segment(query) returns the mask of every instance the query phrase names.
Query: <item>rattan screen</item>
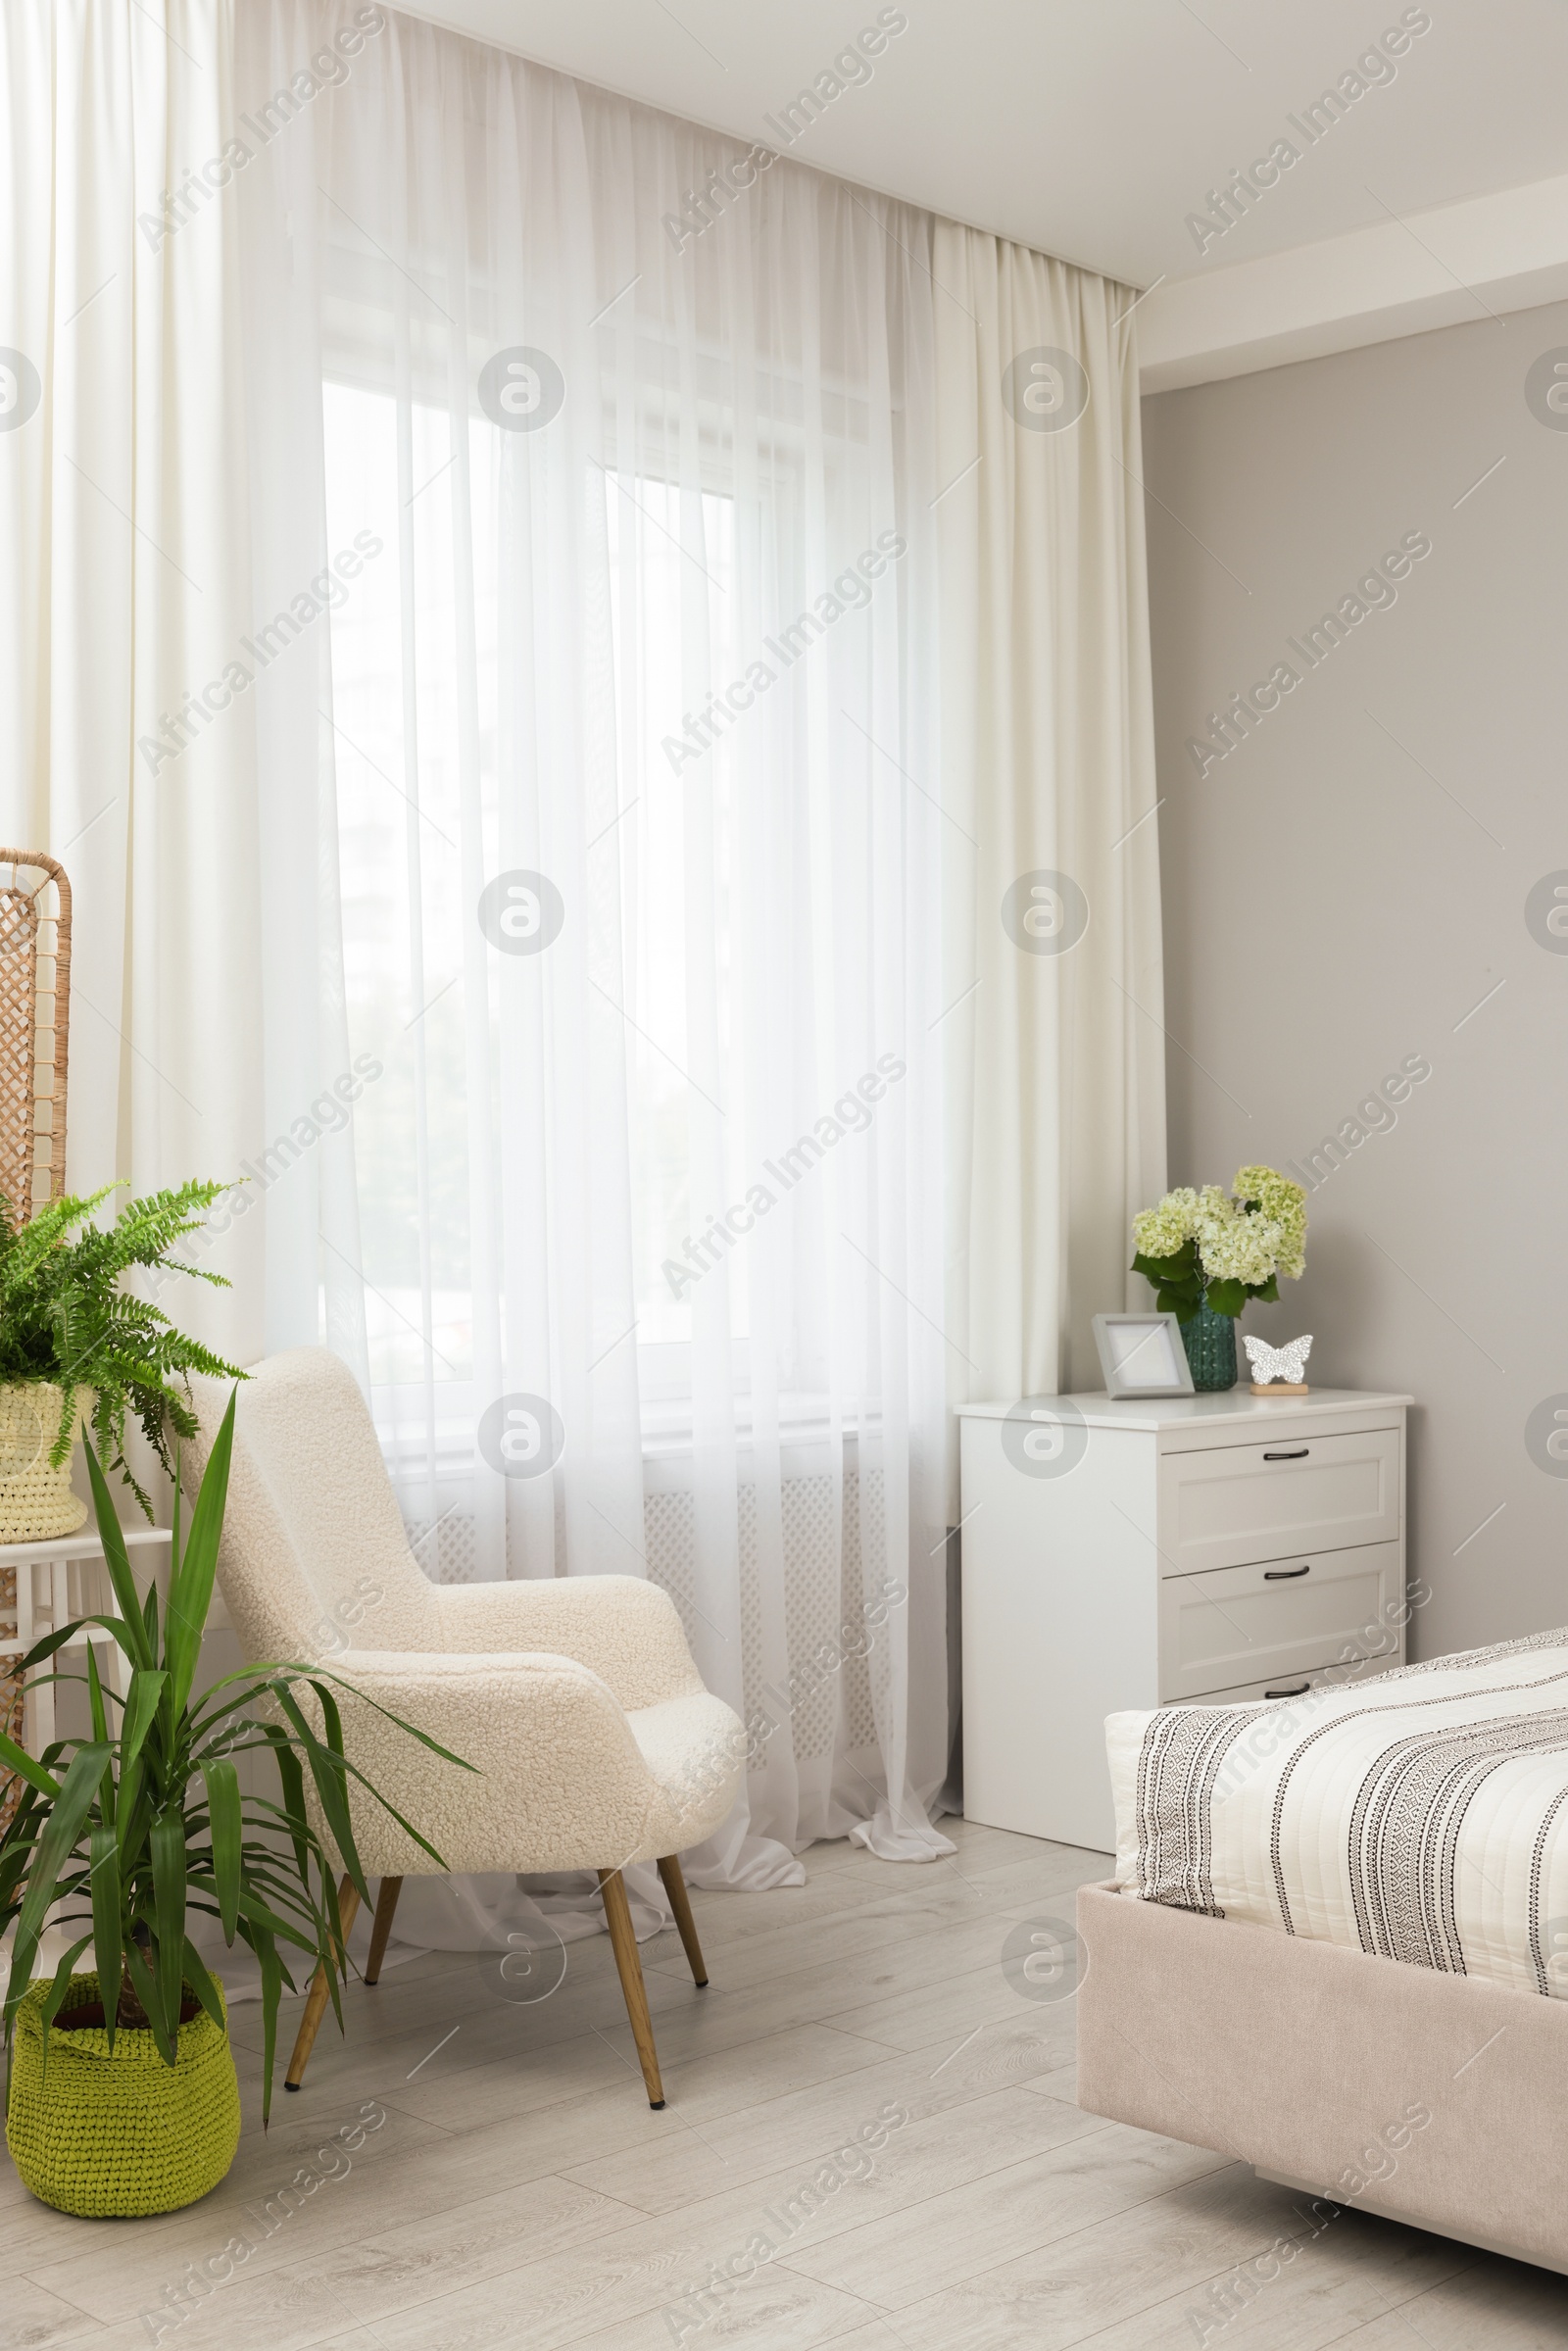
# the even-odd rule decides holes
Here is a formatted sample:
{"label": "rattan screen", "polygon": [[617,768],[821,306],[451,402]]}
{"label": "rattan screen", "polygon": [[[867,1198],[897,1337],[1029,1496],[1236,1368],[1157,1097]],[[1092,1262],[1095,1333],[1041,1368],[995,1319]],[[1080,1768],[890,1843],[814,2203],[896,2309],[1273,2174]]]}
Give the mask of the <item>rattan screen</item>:
{"label": "rattan screen", "polygon": [[[18,1221],[27,1221],[38,1205],[64,1194],[65,1174],[71,912],[71,888],[63,868],[44,853],[0,849],[0,1190]],[[14,1673],[0,1672],[0,1727],[16,1739],[21,1737],[22,1690]],[[0,1569],[0,1636],[16,1637],[16,1570]],[[7,1776],[0,1777],[0,1830],[14,1811],[17,1791]]]}
{"label": "rattan screen", "polygon": [[39,1204],[64,1193],[71,921],[71,891],[64,869],[44,853],[0,849],[0,1190],[18,1221],[25,1221]]}

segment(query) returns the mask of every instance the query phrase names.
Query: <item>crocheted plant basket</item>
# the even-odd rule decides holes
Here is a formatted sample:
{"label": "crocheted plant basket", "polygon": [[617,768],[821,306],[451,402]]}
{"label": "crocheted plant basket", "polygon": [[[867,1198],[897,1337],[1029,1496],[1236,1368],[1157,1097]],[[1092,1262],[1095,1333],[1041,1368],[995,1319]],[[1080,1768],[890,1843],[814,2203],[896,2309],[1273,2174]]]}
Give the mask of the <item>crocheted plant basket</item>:
{"label": "crocheted plant basket", "polygon": [[[41,1541],[74,1533],[85,1521],[88,1503],[72,1491],[72,1454],[57,1467],[50,1464],[49,1453],[59,1429],[65,1399],[61,1389],[51,1382],[0,1383],[0,1543]],[[94,1400],[86,1390],[77,1390],[75,1427],[78,1432]]]}
{"label": "crocheted plant basket", "polygon": [[240,2108],[235,2067],[226,2034],[201,2009],[178,2029],[175,2067],[164,2064],[150,2031],[119,2028],[112,2054],[102,2025],[61,2030],[69,2012],[99,1999],[96,1972],[74,1977],[66,2008],[51,2030],[45,2078],[40,2012],[49,1989],[47,1979],[30,1985],[16,2014],[6,2138],[23,2182],[45,2204],[81,2217],[137,2217],[167,2212],[194,2203],[221,2180],[232,2164],[240,2134]]}

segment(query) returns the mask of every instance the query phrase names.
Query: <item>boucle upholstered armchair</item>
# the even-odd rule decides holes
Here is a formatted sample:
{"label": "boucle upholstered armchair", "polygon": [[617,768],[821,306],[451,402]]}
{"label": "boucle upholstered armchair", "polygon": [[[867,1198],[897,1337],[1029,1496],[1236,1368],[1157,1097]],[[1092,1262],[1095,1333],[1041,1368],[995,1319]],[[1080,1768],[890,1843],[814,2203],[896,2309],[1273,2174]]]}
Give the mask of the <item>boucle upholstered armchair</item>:
{"label": "boucle upholstered armchair", "polygon": [[[639,1578],[612,1575],[443,1587],[430,1583],[414,1559],[367,1405],[349,1368],[324,1348],[303,1348],[266,1359],[240,1387],[219,1586],[248,1661],[318,1661],[478,1768],[478,1778],[443,1762],[341,1690],[345,1752],[459,1872],[597,1871],[621,1984],[651,2105],[664,2102],[622,1868],[656,1860],[698,1985],[708,1981],[677,1855],[712,1833],[728,1814],[741,1779],[742,1728],[732,1710],[704,1688],[669,1596]],[[364,1871],[380,1882],[366,1983],[377,1981],[404,1874],[435,1874],[428,1856],[351,1781],[351,1811]],[[288,2087],[299,2088],[328,1993],[318,1971],[287,2073]],[[227,1401],[226,1386],[196,1379],[193,1390],[206,1443]],[[346,1935],[359,1901],[346,1876],[341,1890]]]}

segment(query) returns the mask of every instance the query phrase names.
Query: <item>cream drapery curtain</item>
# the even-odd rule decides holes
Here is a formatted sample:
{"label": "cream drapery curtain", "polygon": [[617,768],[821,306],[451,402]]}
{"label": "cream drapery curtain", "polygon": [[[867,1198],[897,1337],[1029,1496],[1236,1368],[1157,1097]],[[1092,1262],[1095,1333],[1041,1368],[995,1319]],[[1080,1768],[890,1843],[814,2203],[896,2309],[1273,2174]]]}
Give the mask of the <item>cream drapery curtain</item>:
{"label": "cream drapery curtain", "polygon": [[968,843],[948,833],[946,959],[949,1022],[949,1355],[954,1400],[1027,1398],[1102,1386],[1090,1318],[1143,1298],[1129,1268],[1131,1216],[1163,1191],[1165,1152],[1161,934],[1133,290],[990,235],[940,220],[934,225],[943,634],[943,769],[949,809]]}
{"label": "cream drapery curtain", "polygon": [[[231,125],[229,14],[205,0],[8,0],[0,32],[0,100],[7,205],[0,249],[0,830],[9,846],[46,848],[65,864],[74,889],[68,1187],[81,1193],[122,1177],[139,1193],[197,1174],[230,1180],[264,1136],[255,770],[249,707],[220,683],[249,624],[234,217],[204,188],[209,218],[171,235],[163,198],[183,166],[219,154]],[[231,1245],[228,1293],[185,1283],[162,1301],[202,1336],[243,1361],[263,1348],[260,1234]]]}

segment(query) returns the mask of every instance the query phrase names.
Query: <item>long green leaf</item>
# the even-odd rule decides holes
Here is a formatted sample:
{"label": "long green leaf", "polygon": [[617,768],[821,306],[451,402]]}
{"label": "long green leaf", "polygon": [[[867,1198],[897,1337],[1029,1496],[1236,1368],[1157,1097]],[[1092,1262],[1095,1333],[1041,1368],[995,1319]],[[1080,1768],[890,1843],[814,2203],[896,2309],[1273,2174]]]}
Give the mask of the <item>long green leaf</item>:
{"label": "long green leaf", "polygon": [[94,1445],[89,1442],[82,1446],[86,1455],[97,1526],[105,1554],[105,1562],[122,1615],[134,1641],[136,1628],[143,1634],[139,1645],[132,1649],[133,1662],[148,1668],[156,1661],[149,1645],[141,1606],[118,1516]]}
{"label": "long green leaf", "polygon": [[52,1799],[60,1794],[60,1785],[48,1770],[6,1735],[0,1732],[0,1760],[11,1773],[23,1779],[39,1791]]}
{"label": "long green leaf", "polygon": [[157,2046],[166,2063],[172,2066],[176,2063],[177,2051],[173,2036],[166,2028],[152,1968],[135,1942],[130,1940],[124,1947],[124,1963],[135,1992],[144,2010]]}
{"label": "long green leaf", "polygon": [[480,1777],[478,1767],[445,1747],[416,1725],[382,1705],[362,1689],[322,1667],[314,1666],[310,1668],[267,1668],[269,1673],[283,1670],[299,1672],[315,1688],[319,1688],[319,1680],[335,1684],[361,1703],[368,1706],[442,1759]]}
{"label": "long green leaf", "polygon": [[[103,1690],[91,1641],[86,1643],[89,1702],[94,1739],[108,1747],[111,1740]],[[113,1825],[115,1813],[115,1777],[112,1759],[106,1766],[100,1785],[100,1803],[104,1822]]]}
{"label": "long green leaf", "polygon": [[[341,1727],[333,1704],[327,1722],[335,1731],[338,1744],[329,1750],[335,1757],[345,1785],[350,1777],[366,1789],[368,1795],[389,1815],[408,1836],[427,1853],[439,1869],[446,1869],[447,1864],[438,1850],[346,1755],[341,1744]],[[309,1685],[324,1697],[315,1680]],[[362,1888],[362,1899],[368,1899]],[[465,1769],[476,1768],[464,1764]]]}
{"label": "long green leaf", "polygon": [[93,1739],[107,1744],[110,1736],[105,1709],[102,1687],[91,1642],[86,1643],[87,1680]]}
{"label": "long green leaf", "polygon": [[167,1812],[154,1821],[149,1837],[154,1890],[155,1926],[158,1946],[157,1994],[171,2037],[177,2032],[180,2001],[181,1966],[185,1937],[186,1880],[186,1844],[183,1823],[177,1812]]}
{"label": "long green leaf", "polygon": [[75,1963],[92,1938],[84,1935],[68,1949],[61,1961],[40,2011],[42,2037],[40,2073],[40,2088],[46,2082],[51,2027],[69,1993]]}
{"label": "long green leaf", "polygon": [[184,1975],[208,2015],[220,2030],[227,2030],[222,2002],[216,1984],[188,1936],[184,1941],[182,1967]]}
{"label": "long green leaf", "polygon": [[[248,1667],[221,1677],[207,1688],[189,1710],[193,1736],[207,1733],[220,1721],[260,1699],[266,1694],[270,1678],[279,1668],[271,1663],[253,1668]],[[232,1693],[218,1703],[219,1695],[226,1690]]]}
{"label": "long green leaf", "polygon": [[329,1752],[315,1734],[284,1682],[274,1681],[271,1687],[278,1703],[295,1730],[306,1756],[328,1828],[346,1870],[365,1903],[370,1899],[355,1842],[346,1793],[342,1754]]}
{"label": "long green leaf", "polygon": [[97,1624],[107,1628],[121,1620],[91,1616],[67,1623],[41,1638],[17,1663],[16,1671],[26,1672],[46,1659],[66,1643],[77,1638],[88,1625]]}
{"label": "long green leaf", "polygon": [[111,2051],[115,2045],[117,2008],[122,1971],[122,1906],[118,1844],[115,1831],[100,1825],[91,1832],[91,1892],[94,1955],[104,2004],[107,2038]]}
{"label": "long green leaf", "polygon": [[[204,1722],[230,1708],[250,1702],[263,1689],[275,1690],[275,1676],[284,1675],[306,1680],[316,1687],[320,1680],[335,1686],[374,1711],[443,1760],[478,1776],[478,1767],[446,1747],[410,1721],[380,1703],[359,1686],[318,1664],[306,1664],[297,1660],[275,1660],[236,1670],[214,1683],[203,1694],[202,1710],[195,1719]],[[227,1686],[241,1681],[254,1686],[220,1708],[207,1712],[207,1702]]]}
{"label": "long green leaf", "polygon": [[225,1942],[232,1946],[237,1923],[242,1858],[242,1811],[238,1775],[232,1761],[212,1761],[205,1763],[204,1778],[207,1791],[214,1875],[218,1886]]}
{"label": "long green leaf", "polygon": [[171,1578],[166,1629],[166,1652],[170,1666],[172,1705],[176,1718],[187,1702],[211,1600],[227,1493],[238,1386],[233,1391],[212,1446],[182,1555]]}
{"label": "long green leaf", "polygon": [[143,1764],[139,1758],[121,1777],[116,1824],[122,1879],[132,1874],[140,1859],[153,1809],[151,1797],[146,1788]]}
{"label": "long green leaf", "polygon": [[322,1879],[326,1933],[321,1941],[320,1966],[339,2031],[344,2030],[338,1981],[346,1976],[346,1936],[335,1876],[322,1865]]}
{"label": "long green leaf", "polygon": [[18,1918],[4,2011],[5,2027],[8,2033],[29,1981],[43,1925],[55,1897],[57,1884],[88,1815],[110,1752],[107,1747],[89,1743],[78,1748],[55,1796],[50,1818],[40,1837],[28,1875],[27,1890]]}
{"label": "long green leaf", "polygon": [[4,1932],[15,1912],[14,1894],[29,1864],[33,1845],[31,1838],[17,1834],[18,1815],[6,1835],[4,1850],[0,1852],[0,1935]]}
{"label": "long green leaf", "polygon": [[176,1445],[174,1455],[173,1487],[171,1527],[170,1565],[170,1588],[172,1593],[178,1579],[183,1552],[182,1489],[182,1449]]}
{"label": "long green leaf", "polygon": [[[266,1931],[290,1942],[315,1959],[319,1951],[318,1921],[313,1905],[309,1913],[318,1935],[308,1935],[292,1926],[266,1903],[248,1892],[242,1892],[239,1904],[242,1937],[246,1926]],[[189,1874],[188,1885],[196,1889],[217,1894],[216,1881],[209,1875],[194,1869]]]}
{"label": "long green leaf", "polygon": [[[324,1748],[315,1737],[281,1683],[270,1685],[300,1733],[334,1838],[363,1901],[368,1902],[368,1893],[362,1881],[356,1849],[344,1843],[321,1778],[322,1769],[327,1769],[344,1791],[342,1822],[348,1827],[346,1788],[349,1777],[358,1782],[376,1802],[443,1871],[448,1866],[438,1850],[344,1753],[337,1706],[314,1674],[303,1676],[323,1705],[329,1742]],[[458,1757],[338,1677],[328,1677],[384,1717],[462,1769],[476,1771],[476,1767]],[[320,1765],[320,1756],[330,1756],[329,1764]]]}
{"label": "long green leaf", "polygon": [[165,1672],[137,1668],[132,1674],[126,1698],[122,1728],[121,1769],[122,1778],[138,1758],[148,1731],[156,1717],[160,1700],[168,1680]]}
{"label": "long green leaf", "polygon": [[249,1936],[261,1966],[264,2036],[263,2131],[269,2127],[275,2058],[276,2028],[283,1971],[272,1935],[264,1928],[256,1927]]}

